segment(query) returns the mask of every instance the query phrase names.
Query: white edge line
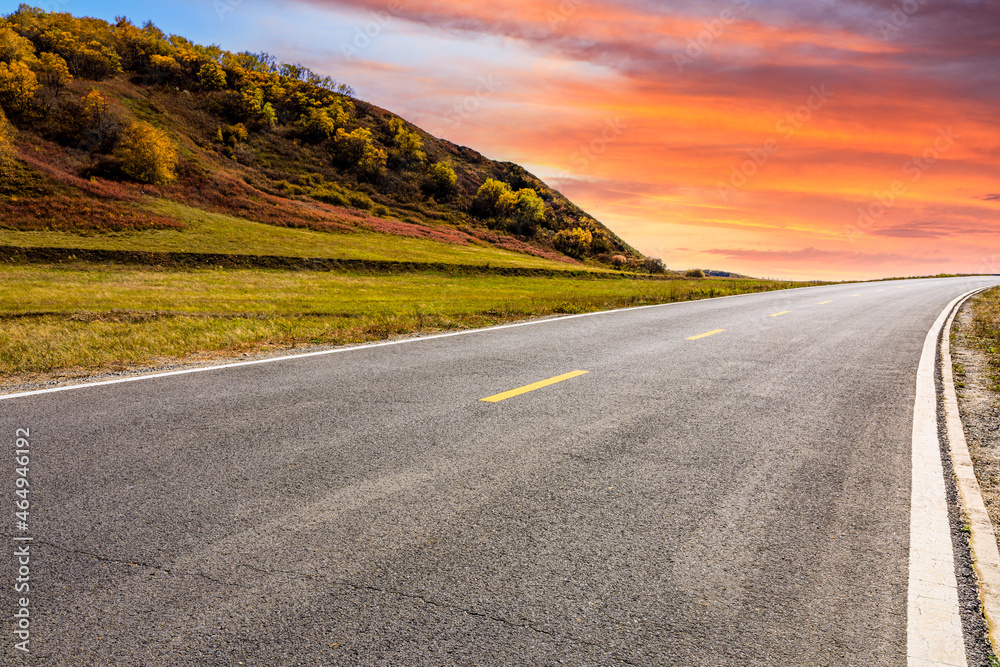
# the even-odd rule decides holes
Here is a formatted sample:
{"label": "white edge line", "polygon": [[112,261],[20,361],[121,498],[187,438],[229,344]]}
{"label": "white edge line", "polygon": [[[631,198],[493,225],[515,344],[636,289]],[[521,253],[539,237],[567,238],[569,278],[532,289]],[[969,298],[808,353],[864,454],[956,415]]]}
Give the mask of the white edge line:
{"label": "white edge line", "polygon": [[953,377],[950,349],[950,335],[953,323],[959,311],[967,300],[988,288],[966,295],[954,309],[945,326],[941,347],[942,383],[947,432],[958,489],[970,530],[970,547],[977,578],[982,610],[986,620],[990,641],[995,653],[998,649],[1000,615],[1000,550],[997,545],[996,534],[984,502],[964,433]]}
{"label": "white edge line", "polygon": [[908,665],[912,667],[929,664],[956,667],[967,667],[964,632],[960,611],[944,473],[941,458],[941,444],[938,428],[938,397],[935,378],[939,337],[944,326],[957,304],[978,290],[971,290],[951,301],[936,318],[925,338],[917,371],[914,405],[911,452],[911,489],[907,599],[906,652]]}
{"label": "white edge line", "polygon": [[864,283],[852,283],[812,286],[730,295],[690,301],[664,303],[553,317],[491,327],[465,330],[427,336],[418,336],[397,340],[343,347],[332,349],[242,362],[238,362],[160,373],[156,373],[95,382],[87,382],[59,387],[0,395],[0,401],[16,399],[75,390],[134,382],[234,368],[252,366],[363,350],[500,330],[569,320],[579,318],[613,314],[653,308],[657,308],[734,298],[787,293],[792,291],[820,289],[850,285],[860,285],[877,284],[879,281]]}

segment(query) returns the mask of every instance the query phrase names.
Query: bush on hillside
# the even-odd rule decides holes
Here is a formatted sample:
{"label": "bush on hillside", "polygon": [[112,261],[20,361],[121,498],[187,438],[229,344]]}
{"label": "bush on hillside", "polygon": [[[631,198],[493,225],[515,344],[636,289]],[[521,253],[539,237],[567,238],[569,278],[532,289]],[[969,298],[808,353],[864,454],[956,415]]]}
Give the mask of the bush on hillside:
{"label": "bush on hillside", "polygon": [[4,181],[9,180],[15,165],[15,152],[13,144],[13,129],[1,109],[0,112],[0,178]]}
{"label": "bush on hillside", "polygon": [[453,168],[449,164],[441,162],[437,162],[428,166],[427,171],[422,186],[425,193],[432,195],[440,199],[447,199],[455,192],[457,183],[457,176]]}
{"label": "bush on hillside", "polygon": [[235,125],[220,126],[216,133],[215,140],[228,146],[234,148],[240,143],[247,141],[249,137],[249,133],[247,129],[241,122]]}
{"label": "bush on hillside", "polygon": [[341,128],[336,131],[334,146],[335,156],[342,165],[355,168],[361,177],[370,180],[375,180],[385,172],[387,156],[386,152],[375,145],[371,131],[365,128],[359,128],[349,133]]}
{"label": "bush on hillside", "polygon": [[176,179],[174,171],[177,161],[176,151],[166,134],[146,122],[138,122],[129,127],[123,134],[112,155],[118,162],[122,173],[133,180],[144,183],[164,185]]}
{"label": "bush on hillside", "polygon": [[426,161],[426,157],[423,140],[418,133],[410,129],[401,118],[396,117],[389,120],[388,126],[392,137],[393,149],[390,156],[393,166],[400,169],[413,167]]}
{"label": "bush on hillside", "polygon": [[662,274],[666,272],[666,267],[662,259],[656,258],[646,258],[643,262],[643,267],[649,274]]}
{"label": "bush on hillside", "polygon": [[125,120],[123,111],[115,107],[95,88],[82,99],[83,123],[83,132],[80,147],[93,152],[109,153],[119,141],[123,128],[128,125]]}
{"label": "bush on hillside", "polygon": [[573,228],[560,231],[556,234],[555,241],[556,248],[565,254],[572,257],[581,258],[588,254],[593,237],[592,232],[586,229],[578,228]]}
{"label": "bush on hillside", "polygon": [[688,270],[685,274],[686,277],[691,278],[704,278],[705,274],[703,270],[699,269],[691,269],[693,270]]}
{"label": "bush on hillside", "polygon": [[494,229],[505,229],[516,234],[527,235],[535,235],[539,226],[545,222],[545,205],[535,190],[526,188],[514,192],[508,184],[494,179],[487,179],[477,192],[471,207],[471,212],[479,217],[487,219],[490,227]]}

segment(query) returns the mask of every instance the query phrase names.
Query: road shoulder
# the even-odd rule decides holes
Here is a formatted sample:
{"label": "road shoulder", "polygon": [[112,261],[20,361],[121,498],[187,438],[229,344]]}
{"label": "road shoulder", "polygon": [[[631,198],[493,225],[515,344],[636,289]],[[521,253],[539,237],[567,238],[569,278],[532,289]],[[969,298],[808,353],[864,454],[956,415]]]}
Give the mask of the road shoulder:
{"label": "road shoulder", "polygon": [[982,339],[975,334],[975,316],[977,300],[989,297],[976,296],[961,306],[951,327],[950,338],[943,341],[945,388],[945,409],[950,412],[949,430],[957,484],[962,492],[965,530],[970,532],[983,607],[995,648],[1000,624],[1000,558],[997,547],[996,527],[1000,525],[1000,398],[990,377],[992,372],[989,356],[982,349]]}

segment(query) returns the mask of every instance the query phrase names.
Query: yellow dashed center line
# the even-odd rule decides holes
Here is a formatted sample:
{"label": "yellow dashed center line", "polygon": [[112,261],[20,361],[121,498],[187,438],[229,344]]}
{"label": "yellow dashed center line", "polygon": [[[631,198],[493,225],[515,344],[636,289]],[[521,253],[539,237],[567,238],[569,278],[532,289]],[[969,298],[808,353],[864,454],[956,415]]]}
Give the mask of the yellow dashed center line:
{"label": "yellow dashed center line", "polygon": [[881,290],[877,290],[876,292],[882,292],[886,291],[883,289],[879,289]]}
{"label": "yellow dashed center line", "polygon": [[853,298],[854,297],[859,297],[863,295],[860,294],[855,294],[850,296]]}
{"label": "yellow dashed center line", "polygon": [[587,374],[590,371],[574,371],[565,374],[544,380],[505,392],[481,399],[481,402],[486,402],[495,403],[523,394],[574,378]]}
{"label": "yellow dashed center line", "polygon": [[769,317],[776,317],[784,315],[789,313],[792,311],[783,311],[773,314],[769,315]]}
{"label": "yellow dashed center line", "polygon": [[724,329],[717,329],[715,330],[698,335],[690,337],[686,339],[692,341],[701,339],[721,333],[725,331]]}
{"label": "yellow dashed center line", "polygon": [[829,301],[820,302],[816,305],[825,305],[833,302],[831,301],[833,300],[827,300]]}

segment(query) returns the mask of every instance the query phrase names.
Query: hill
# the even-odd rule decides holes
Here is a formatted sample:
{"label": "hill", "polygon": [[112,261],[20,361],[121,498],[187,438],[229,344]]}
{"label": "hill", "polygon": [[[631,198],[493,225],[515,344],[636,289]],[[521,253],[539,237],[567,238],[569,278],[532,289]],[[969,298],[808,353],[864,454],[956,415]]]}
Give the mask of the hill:
{"label": "hill", "polygon": [[164,33],[150,23],[139,27],[122,17],[116,24],[22,6],[0,22],[0,245],[308,256],[318,252],[325,257],[554,267],[579,264],[661,272],[663,264],[643,258],[606,227],[518,165],[491,161],[473,150],[436,138],[385,110],[356,98],[351,87],[296,64],[281,63],[266,53],[233,53]]}

